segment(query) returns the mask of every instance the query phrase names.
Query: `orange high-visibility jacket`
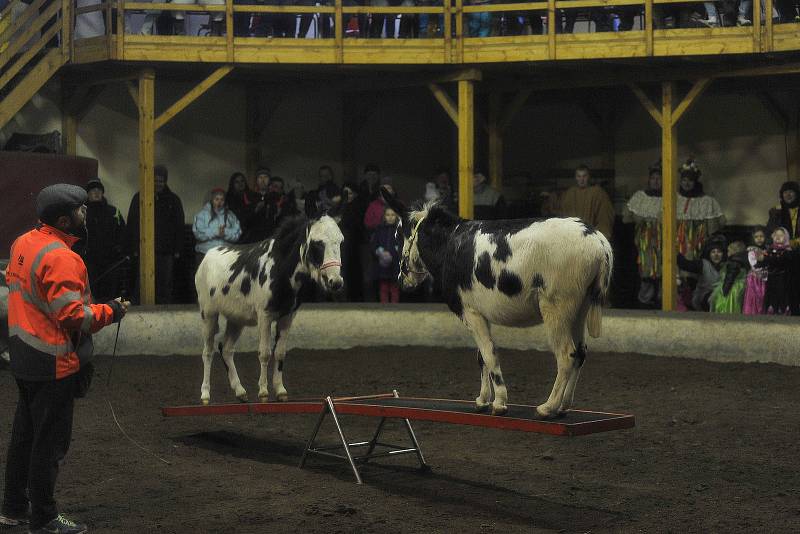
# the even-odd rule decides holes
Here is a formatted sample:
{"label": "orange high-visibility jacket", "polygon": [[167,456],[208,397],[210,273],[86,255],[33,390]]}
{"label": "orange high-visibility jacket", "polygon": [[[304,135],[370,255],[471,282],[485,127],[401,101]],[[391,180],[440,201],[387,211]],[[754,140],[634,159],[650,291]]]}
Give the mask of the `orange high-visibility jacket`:
{"label": "orange high-visibility jacket", "polygon": [[93,347],[90,334],[113,322],[113,309],[107,304],[92,304],[86,267],[81,257],[70,249],[78,239],[47,225],[41,223],[38,227],[18,237],[12,246],[6,278],[9,289],[8,317],[11,370],[16,378],[33,381],[58,380],[76,373],[91,357]]}

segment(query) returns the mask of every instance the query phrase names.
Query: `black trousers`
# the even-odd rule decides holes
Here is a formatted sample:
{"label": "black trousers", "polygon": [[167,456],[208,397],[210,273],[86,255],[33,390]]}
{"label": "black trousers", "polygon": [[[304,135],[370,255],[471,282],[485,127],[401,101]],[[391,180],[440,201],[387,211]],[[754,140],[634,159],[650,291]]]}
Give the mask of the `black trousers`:
{"label": "black trousers", "polygon": [[20,516],[25,515],[29,502],[31,506],[31,531],[40,528],[59,514],[54,497],[54,491],[60,463],[66,456],[71,441],[75,389],[76,385],[75,374],[60,380],[35,382],[18,380],[19,396],[8,452],[5,476],[5,489],[2,509],[3,515]]}

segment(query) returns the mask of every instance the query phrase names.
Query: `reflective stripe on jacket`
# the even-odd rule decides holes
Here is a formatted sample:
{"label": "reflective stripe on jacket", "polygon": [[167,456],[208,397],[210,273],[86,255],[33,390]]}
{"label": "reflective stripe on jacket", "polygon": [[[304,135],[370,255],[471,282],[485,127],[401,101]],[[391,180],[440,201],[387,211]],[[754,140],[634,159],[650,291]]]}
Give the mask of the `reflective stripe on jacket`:
{"label": "reflective stripe on jacket", "polygon": [[83,259],[69,248],[78,240],[50,226],[43,224],[21,236],[12,245],[6,278],[9,289],[8,317],[11,370],[16,378],[37,381],[62,379],[78,371],[82,362],[87,362],[92,354],[91,334],[113,322],[113,309],[105,304],[92,304],[87,272]]}

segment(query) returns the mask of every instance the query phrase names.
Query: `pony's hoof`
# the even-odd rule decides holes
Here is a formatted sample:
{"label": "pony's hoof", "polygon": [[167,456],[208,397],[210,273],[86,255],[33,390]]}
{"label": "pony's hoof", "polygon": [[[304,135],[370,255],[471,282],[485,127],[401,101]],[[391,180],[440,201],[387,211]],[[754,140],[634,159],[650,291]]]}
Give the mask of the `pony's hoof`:
{"label": "pony's hoof", "polygon": [[485,404],[476,399],[475,405],[475,409],[477,413],[484,413],[488,411],[491,405],[490,403],[485,403]]}
{"label": "pony's hoof", "polygon": [[239,395],[237,395],[237,397],[238,401],[242,403],[247,403],[248,401],[248,397],[247,393],[243,393]]}
{"label": "pony's hoof", "polygon": [[201,399],[201,401],[202,405],[206,406],[209,405],[210,401],[210,399]]}
{"label": "pony's hoof", "polygon": [[264,403],[269,401],[269,397],[267,393],[266,395],[259,395],[259,401]]}
{"label": "pony's hoof", "polygon": [[558,416],[558,410],[552,410],[543,403],[536,408],[537,413],[543,418],[550,419],[554,418]]}
{"label": "pony's hoof", "polygon": [[492,405],[491,415],[498,416],[506,415],[508,411],[508,407],[504,405],[502,406],[498,406]]}
{"label": "pony's hoof", "polygon": [[279,402],[287,402],[288,400],[288,393],[281,393],[283,394],[279,394],[276,396],[276,400]]}

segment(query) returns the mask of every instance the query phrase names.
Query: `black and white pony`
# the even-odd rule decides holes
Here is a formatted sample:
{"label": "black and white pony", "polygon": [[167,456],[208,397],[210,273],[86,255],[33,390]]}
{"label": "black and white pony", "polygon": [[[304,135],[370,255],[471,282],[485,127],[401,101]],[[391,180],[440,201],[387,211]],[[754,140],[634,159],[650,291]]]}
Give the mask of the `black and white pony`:
{"label": "black and white pony", "polygon": [[406,238],[401,259],[399,281],[404,290],[413,289],[430,275],[440,282],[446,303],[471,331],[478,346],[482,388],[475,402],[479,411],[490,408],[493,414],[507,413],[507,390],[490,330],[490,324],[519,327],[544,323],[557,364],[557,375],[549,399],[536,408],[541,417],[552,418],[564,413],[572,405],[575,388],[586,354],[584,332],[587,326],[591,337],[599,337],[601,329],[601,307],[606,299],[611,277],[613,261],[611,245],[603,235],[577,218],[557,218],[542,220],[469,221],[458,218],[436,203],[427,203],[420,210],[410,211],[401,202],[382,191],[385,201],[400,214]]}
{"label": "black and white pony", "polygon": [[[195,281],[203,325],[203,355],[204,371],[200,397],[204,405],[210,403],[210,374],[219,316],[223,314],[227,323],[220,350],[226,366],[230,385],[239,401],[247,402],[247,393],[240,381],[234,362],[234,346],[245,326],[257,326],[259,333],[259,358],[261,366],[258,397],[265,402],[269,395],[267,371],[270,358],[274,356],[273,385],[277,401],[287,401],[288,395],[283,383],[283,370],[289,329],[299,305],[315,292],[316,285],[328,292],[339,292],[343,286],[340,246],[344,238],[334,218],[324,214],[320,216],[299,216],[287,219],[279,226],[273,238],[251,244],[222,246],[211,249],[202,260],[195,277]],[[272,323],[276,324],[274,341],[270,338]]]}

